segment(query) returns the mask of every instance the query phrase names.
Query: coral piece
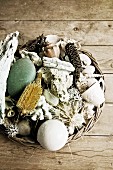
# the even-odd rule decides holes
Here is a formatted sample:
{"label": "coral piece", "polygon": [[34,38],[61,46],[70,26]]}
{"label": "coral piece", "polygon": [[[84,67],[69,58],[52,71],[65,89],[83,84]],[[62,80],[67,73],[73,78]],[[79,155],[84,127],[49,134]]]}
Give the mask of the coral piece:
{"label": "coral piece", "polygon": [[21,51],[20,52],[20,53],[23,59],[24,58],[30,58],[30,59],[35,65],[40,66],[42,65],[42,61],[41,57],[38,56],[36,52],[31,52],[23,50]]}
{"label": "coral piece", "polygon": [[11,65],[11,63],[12,63],[14,59],[14,55],[16,51],[18,43],[18,38],[19,32],[16,31],[16,32],[9,34],[4,41],[1,41],[0,46],[0,112],[2,113],[1,117],[3,118],[0,119],[0,123],[2,123],[2,119],[3,119],[5,115],[4,111],[5,113],[5,96],[6,88],[6,84],[10,69]]}

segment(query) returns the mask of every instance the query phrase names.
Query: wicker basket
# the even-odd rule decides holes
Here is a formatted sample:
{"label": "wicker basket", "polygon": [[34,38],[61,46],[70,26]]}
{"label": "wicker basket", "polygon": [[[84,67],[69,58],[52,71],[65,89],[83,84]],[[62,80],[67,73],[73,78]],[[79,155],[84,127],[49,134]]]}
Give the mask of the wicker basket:
{"label": "wicker basket", "polygon": [[[104,104],[103,102],[98,108],[97,106],[94,114],[91,118],[87,120],[87,124],[83,125],[81,129],[77,132],[69,136],[68,141],[69,142],[73,139],[75,140],[82,136],[83,134],[87,132],[93,127],[95,123],[99,118],[102,112],[102,111]],[[20,136],[16,135],[18,136],[13,136],[13,137],[8,135],[7,132],[6,127],[5,129],[4,125],[0,125],[0,131],[8,136],[9,139],[20,143],[24,145],[36,147],[39,147],[40,149],[40,146],[38,142],[37,143],[35,139],[34,141],[31,137]],[[92,54],[82,49],[79,49],[81,50],[77,50],[80,52],[87,55],[91,60],[92,64],[95,68],[95,73],[99,75],[101,76],[99,77],[102,77],[104,81],[104,77],[101,70],[100,69],[98,64],[94,57],[93,58]],[[22,46],[20,47],[18,48],[21,49],[24,47]],[[105,89],[105,87],[103,88]],[[103,91],[105,92],[105,90]]]}

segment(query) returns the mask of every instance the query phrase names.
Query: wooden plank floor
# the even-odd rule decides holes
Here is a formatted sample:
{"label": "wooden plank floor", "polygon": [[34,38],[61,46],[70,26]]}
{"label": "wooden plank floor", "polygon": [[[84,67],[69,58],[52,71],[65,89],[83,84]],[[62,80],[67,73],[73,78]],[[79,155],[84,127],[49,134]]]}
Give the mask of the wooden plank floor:
{"label": "wooden plank floor", "polygon": [[100,118],[91,131],[86,134],[78,140],[74,140],[59,151],[55,152],[50,152],[40,148],[27,147],[9,140],[9,139],[0,132],[0,170],[62,170],[113,170],[113,0],[75,0],[77,1],[71,0],[36,0],[38,1],[32,0],[0,0],[0,39],[2,39],[10,32],[18,30],[22,36],[19,42],[23,43],[30,39],[34,38],[42,33],[47,34],[57,34],[60,36],[64,36],[75,39],[81,42],[83,48],[87,50],[92,53],[99,63],[102,70],[105,76],[106,88],[106,103],[102,114]]}

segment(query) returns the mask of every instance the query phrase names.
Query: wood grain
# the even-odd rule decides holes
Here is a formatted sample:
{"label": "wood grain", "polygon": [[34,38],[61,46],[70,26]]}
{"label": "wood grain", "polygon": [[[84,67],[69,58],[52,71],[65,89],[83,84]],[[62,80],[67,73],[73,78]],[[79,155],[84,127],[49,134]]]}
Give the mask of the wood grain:
{"label": "wood grain", "polygon": [[43,33],[46,35],[49,34],[56,34],[62,37],[74,38],[82,43],[83,48],[87,50],[92,53],[97,60],[103,72],[105,77],[106,91],[106,103],[102,113],[99,119],[91,130],[78,140],[72,140],[70,144],[66,145],[65,147],[60,150],[56,152],[50,152],[41,148],[37,148],[27,147],[9,140],[7,137],[0,133],[0,170],[32,170],[76,170],[113,170],[113,130],[112,126],[113,118],[113,84],[112,86],[113,80],[113,0],[107,0],[64,0],[58,1],[60,0],[36,0],[38,1],[32,0],[0,0],[0,39],[4,39],[5,35],[9,33],[17,30],[21,33],[20,43],[22,44],[29,40],[38,36]]}
{"label": "wood grain", "polygon": [[23,38],[22,39],[23,43],[24,43],[28,40],[35,38],[43,33],[43,34],[47,35],[48,34],[56,34],[62,37],[67,36],[65,37],[72,38],[73,38],[80,42],[84,45],[111,45],[109,46],[113,45],[113,21],[0,21],[0,37],[3,38],[7,33],[12,32],[18,30],[21,34]]}
{"label": "wood grain", "polygon": [[83,46],[82,48],[88,51],[94,56],[98,63],[103,73],[107,73],[107,74],[111,73],[109,74],[113,73],[113,47],[111,46]]}
{"label": "wood grain", "polygon": [[113,103],[113,74],[105,74],[105,79],[106,93],[105,91],[106,102],[111,103]]}
{"label": "wood grain", "polygon": [[113,1],[111,0],[91,0],[93,1],[87,0],[81,0],[77,1],[71,0],[60,0],[62,1],[54,0],[37,0],[39,1],[31,0],[5,0],[6,1],[0,0],[0,20],[64,20],[62,21],[67,20],[112,20],[113,16]]}
{"label": "wood grain", "polygon": [[37,170],[49,170],[53,169],[57,170],[66,169],[75,170],[95,170],[93,169],[100,170],[108,170],[113,169],[112,159],[113,155],[113,136],[105,137],[107,136],[99,136],[101,137],[95,136],[89,136],[91,137],[85,136],[75,141],[74,140],[68,145],[67,145],[62,149],[56,152],[50,152],[46,150],[42,149],[30,148],[16,144],[12,142],[7,140],[6,138],[1,135],[0,136],[0,155],[1,159],[0,160],[1,170],[6,170],[7,168],[10,170],[16,170],[14,169],[21,170],[32,170],[30,169]]}
{"label": "wood grain", "polygon": [[103,136],[101,135],[105,136],[109,135],[107,136],[113,135],[113,130],[112,126],[113,120],[113,115],[112,117],[113,113],[113,104],[105,104],[104,109],[103,107],[103,111],[100,117],[96,123],[95,124],[93,128],[87,133],[84,135],[93,135],[100,136],[98,135]]}

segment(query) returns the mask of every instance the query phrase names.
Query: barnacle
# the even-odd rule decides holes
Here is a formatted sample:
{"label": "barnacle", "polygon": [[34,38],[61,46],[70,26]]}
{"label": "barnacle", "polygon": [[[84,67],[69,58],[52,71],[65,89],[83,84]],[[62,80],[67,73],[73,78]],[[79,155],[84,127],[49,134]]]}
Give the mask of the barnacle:
{"label": "barnacle", "polygon": [[24,91],[20,97],[17,103],[17,107],[21,110],[21,114],[24,115],[28,114],[30,112],[35,109],[35,108],[40,97],[42,93],[41,80],[41,73],[39,73],[37,78],[35,82],[32,83],[27,86],[26,87]]}
{"label": "barnacle", "polygon": [[75,68],[74,75],[74,85],[76,85],[76,81],[78,80],[80,76],[80,72],[82,71],[82,66],[79,54],[77,49],[75,45],[73,44],[75,43],[68,43],[67,45],[66,43],[65,51],[66,49],[66,53],[68,56],[70,61]]}

